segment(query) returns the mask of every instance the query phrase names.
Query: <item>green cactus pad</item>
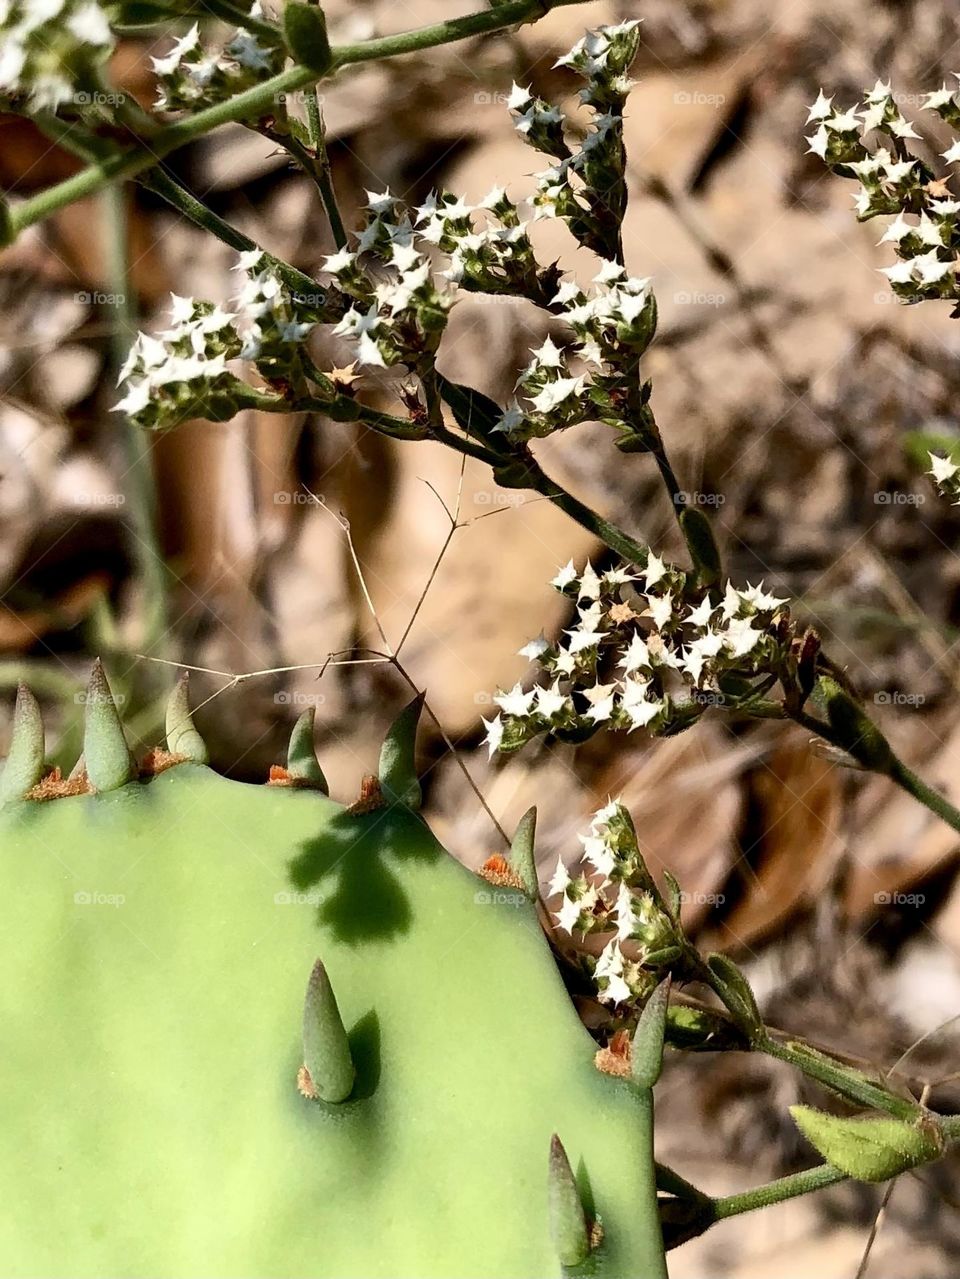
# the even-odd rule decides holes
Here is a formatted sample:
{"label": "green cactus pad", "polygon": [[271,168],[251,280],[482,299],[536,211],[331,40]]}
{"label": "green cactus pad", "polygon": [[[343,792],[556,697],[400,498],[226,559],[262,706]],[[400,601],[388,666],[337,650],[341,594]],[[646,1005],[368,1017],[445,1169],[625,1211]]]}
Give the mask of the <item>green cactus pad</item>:
{"label": "green cactus pad", "polygon": [[[650,1189],[639,1096],[629,1081],[602,1074],[594,1065],[595,1044],[577,1019],[525,894],[496,890],[446,855],[417,815],[398,803],[352,814],[315,790],[237,784],[189,761],[112,790],[41,801],[15,799],[0,811],[0,860],[3,900],[0,1085],[2,1092],[0,1258],[7,1276],[444,1276],[551,1276],[565,1274],[555,1248],[548,1169],[552,1135],[559,1133],[591,1224],[594,1250],[576,1274],[652,1275],[660,1243],[643,1230],[641,1206]],[[346,1031],[356,1079],[346,1099],[335,1103],[302,1095],[305,997],[318,956]],[[340,1047],[308,1032],[307,1051],[317,1060]]]}

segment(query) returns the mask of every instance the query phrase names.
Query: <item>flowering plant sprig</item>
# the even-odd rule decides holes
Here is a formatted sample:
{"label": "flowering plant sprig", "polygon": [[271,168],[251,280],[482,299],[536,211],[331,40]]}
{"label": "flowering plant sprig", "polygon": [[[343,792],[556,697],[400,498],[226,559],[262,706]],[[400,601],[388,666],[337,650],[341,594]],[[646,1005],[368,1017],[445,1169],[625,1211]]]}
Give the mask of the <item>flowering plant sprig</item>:
{"label": "flowering plant sprig", "polygon": [[581,740],[602,727],[629,732],[642,728],[657,734],[672,734],[692,725],[709,707],[748,708],[777,680],[796,644],[783,599],[763,591],[762,584],[738,589],[728,582],[723,592],[698,586],[695,576],[668,564],[651,552],[644,570],[632,571],[625,565],[598,574],[589,563],[579,575],[571,560],[551,582],[576,604],[577,619],[553,645],[540,636],[519,651],[536,662],[542,681],[525,690],[519,684],[493,698],[500,712],[486,724],[489,753],[514,751],[544,731],[566,740]]}
{"label": "flowering plant sprig", "polygon": [[[287,62],[287,53],[280,41],[268,42],[251,31],[239,30],[220,48],[204,48],[198,23],[194,23],[185,35],[176,40],[172,48],[161,57],[154,57],[151,62],[159,80],[158,108],[165,111],[183,110],[227,100],[239,93],[278,74]],[[249,16],[258,20],[262,16],[259,0],[254,0]]]}
{"label": "flowering plant sprig", "polygon": [[74,103],[97,82],[99,71],[114,47],[115,39],[105,10],[97,0],[0,0],[0,95],[25,99],[32,110],[56,109],[62,105]]}
{"label": "flowering plant sprig", "polygon": [[[820,157],[835,173],[860,181],[854,204],[860,221],[883,215],[896,215],[879,242],[892,244],[899,261],[883,270],[895,295],[907,304],[936,298],[960,302],[957,265],[960,242],[960,202],[949,188],[953,173],[937,176],[923,160],[909,151],[908,143],[921,137],[900,112],[889,84],[878,81],[857,109],[841,110],[821,91],[807,118],[817,126],[808,140],[809,150]],[[960,102],[955,91],[946,85],[927,95],[923,108],[934,112],[953,129],[960,129]],[[960,136],[941,156],[947,167],[960,163]]]}

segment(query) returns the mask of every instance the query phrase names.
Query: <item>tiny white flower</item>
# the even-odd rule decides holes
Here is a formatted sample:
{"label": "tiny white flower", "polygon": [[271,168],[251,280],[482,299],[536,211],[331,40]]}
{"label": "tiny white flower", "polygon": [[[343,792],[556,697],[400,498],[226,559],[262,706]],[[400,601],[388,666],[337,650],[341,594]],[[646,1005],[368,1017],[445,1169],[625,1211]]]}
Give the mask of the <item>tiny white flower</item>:
{"label": "tiny white flower", "polygon": [[553,875],[547,887],[548,896],[563,893],[571,881],[569,873],[561,858],[558,857],[557,865]]}
{"label": "tiny white flower", "polygon": [[535,661],[541,657],[551,646],[546,639],[544,634],[541,630],[540,636],[530,641],[519,650],[518,655],[525,657],[531,661]]}
{"label": "tiny white flower", "polygon": [[933,475],[938,484],[947,482],[954,479],[960,469],[958,465],[953,463],[948,457],[941,457],[929,451],[928,455],[931,465],[931,470],[927,473]]}
{"label": "tiny white flower", "polygon": [[566,565],[561,568],[555,577],[551,580],[550,584],[559,590],[562,590],[573,582],[577,580],[578,576],[572,557]]}
{"label": "tiny white flower", "polygon": [[822,88],[821,88],[815,103],[810,106],[807,118],[807,123],[823,121],[832,114],[832,109],[833,96],[827,99]]}
{"label": "tiny white flower", "polygon": [[950,146],[946,152],[942,153],[942,158],[948,163],[956,163],[960,162],[960,138]]}
{"label": "tiny white flower", "polygon": [[499,749],[503,738],[504,728],[501,715],[499,713],[492,721],[481,717],[487,731],[484,741],[488,748],[488,757],[492,757]]}
{"label": "tiny white flower", "polygon": [[559,691],[558,682],[555,682],[551,688],[537,687],[535,691],[537,713],[547,720],[551,720],[564,709],[568,701],[567,696]]}
{"label": "tiny white flower", "polygon": [[648,554],[647,564],[643,572],[646,587],[650,589],[667,575],[669,570],[663,560],[651,550]]}
{"label": "tiny white flower", "polygon": [[661,597],[648,594],[645,596],[648,606],[648,613],[653,619],[655,627],[659,630],[663,629],[671,618],[673,610],[673,600],[672,593],[668,591]]}
{"label": "tiny white flower", "polygon": [[528,715],[535,698],[534,690],[524,691],[518,682],[508,693],[500,693],[492,699],[504,714],[516,717],[523,717]]}

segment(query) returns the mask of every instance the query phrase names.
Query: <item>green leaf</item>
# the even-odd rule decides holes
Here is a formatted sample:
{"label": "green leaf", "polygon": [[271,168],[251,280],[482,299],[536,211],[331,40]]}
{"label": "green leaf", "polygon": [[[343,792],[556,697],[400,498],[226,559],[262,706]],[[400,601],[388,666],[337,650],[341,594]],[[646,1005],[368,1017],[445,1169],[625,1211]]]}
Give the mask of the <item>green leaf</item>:
{"label": "green leaf", "polygon": [[826,676],[820,676],[816,688],[825,706],[833,735],[833,742],[864,767],[869,770],[884,773],[889,772],[895,758],[885,737],[850,694],[835,680]]}
{"label": "green leaf", "polygon": [[332,55],[324,12],[318,5],[303,3],[298,0],[288,0],[283,11],[283,32],[286,43],[294,59],[319,76],[326,74],[332,63]]}
{"label": "green leaf", "polygon": [[709,587],[714,585],[720,580],[722,573],[722,561],[710,521],[702,511],[695,507],[683,507],[679,517],[679,521],[700,585]]}
{"label": "green leaf", "polygon": [[740,969],[729,957],[719,954],[711,954],[707,959],[708,965],[722,991],[721,997],[740,1022],[752,1030],[760,1031],[763,1027],[762,1019],[752,990],[746,978]]}
{"label": "green leaf", "polygon": [[537,813],[537,809],[534,805],[521,818],[511,843],[509,862],[512,869],[519,877],[524,887],[524,891],[531,901],[536,902],[539,894],[539,882],[536,867],[534,851]]}
{"label": "green leaf", "polygon": [[666,1023],[671,981],[669,974],[653,991],[642,1010],[632,1041],[631,1066],[632,1080],[642,1088],[651,1089],[659,1079],[661,1073]]}
{"label": "green leaf", "polygon": [[801,1104],[790,1107],[791,1114],[801,1132],[828,1162],[852,1178],[867,1182],[884,1181],[910,1168],[937,1158],[943,1149],[943,1137],[933,1124],[925,1128],[884,1115],[865,1115],[843,1118]]}
{"label": "green leaf", "polygon": [[483,440],[489,438],[494,432],[503,415],[503,410],[494,400],[471,387],[451,382],[438,372],[437,382],[441,397],[450,408],[458,424],[467,434]]}
{"label": "green leaf", "polygon": [[679,923],[681,910],[682,896],[682,891],[678,881],[669,870],[663,870],[663,877],[665,888],[663,896],[668,912],[675,923]]}

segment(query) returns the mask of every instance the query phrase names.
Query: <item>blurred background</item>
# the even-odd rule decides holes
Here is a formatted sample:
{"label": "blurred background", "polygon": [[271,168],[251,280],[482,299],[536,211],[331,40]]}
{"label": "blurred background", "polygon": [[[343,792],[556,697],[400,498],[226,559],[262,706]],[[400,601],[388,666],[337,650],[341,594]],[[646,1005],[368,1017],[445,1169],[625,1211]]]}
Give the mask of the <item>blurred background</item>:
{"label": "blurred background", "polygon": [[[959,837],[904,795],[831,765],[798,729],[712,718],[667,742],[600,735],[579,748],[546,743],[491,763],[481,743],[492,692],[527,675],[521,644],[566,625],[568,604],[546,584],[566,559],[603,561],[604,549],[547,503],[494,487],[486,470],[429,443],[401,444],[328,420],[249,415],[227,425],[192,424],[159,439],[132,434],[112,412],[116,366],[137,327],[161,328],[171,292],[225,301],[235,289],[234,256],[141,189],[71,205],[0,256],[0,753],[7,748],[15,683],[26,677],[45,705],[51,759],[68,770],[79,752],[80,693],[93,655],[102,654],[140,752],[162,740],[162,704],[177,662],[190,664],[198,722],[220,770],[248,782],[264,779],[303,708],[316,706],[318,750],[335,798],[351,801],[409,687],[388,662],[346,662],[390,642],[434,711],[421,736],[429,822],[456,855],[476,866],[502,843],[473,786],[506,829],[537,802],[543,865],[575,860],[588,815],[613,794],[630,806],[652,866],[670,866],[685,889],[688,926],[702,944],[726,949],[748,968],[768,1020],[933,1089],[931,1103],[956,1108],[960,993]],[[643,37],[626,127],[631,197],[625,237],[630,272],[653,277],[662,323],[646,362],[660,426],[685,489],[713,518],[731,575],[789,594],[848,671],[904,759],[960,803],[959,518],[924,478],[926,440],[956,438],[960,329],[945,306],[899,307],[886,285],[880,223],[855,224],[852,192],[804,150],[806,110],[822,84],[845,104],[885,77],[932,155],[941,148],[918,104],[960,61],[956,5],[945,0],[628,0],[597,0],[512,33],[363,67],[322,87],[334,181],[348,227],[369,188],[419,202],[440,185],[478,202],[495,183],[522,197],[541,160],[515,137],[505,100],[513,80],[569,104],[578,86],[552,63],[590,25],[640,15]],[[953,1277],[959,1237],[957,1159],[898,1181],[866,1262],[883,1189],[847,1186],[727,1224],[673,1255],[675,1277]],[[808,1161],[786,1109],[814,1092],[767,1061],[701,1058],[672,1063],[660,1092],[660,1156],[711,1192],[728,1194]],[[218,213],[278,255],[312,273],[333,246],[314,188],[270,144],[238,124],[171,156],[170,167]],[[584,427],[537,447],[542,462],[577,494],[664,552],[681,557],[672,514],[650,461],[617,453],[604,430]],[[528,305],[466,295],[455,308],[439,367],[503,401],[548,327]],[[474,9],[458,0],[326,0],[334,43],[390,33]],[[0,117],[0,187],[26,196],[77,167],[21,118]],[[121,45],[112,74],[147,104],[155,97],[148,56],[167,52],[172,31]],[[542,259],[593,276],[561,225],[537,224]],[[319,361],[343,366],[349,352],[322,338]],[[371,617],[350,552],[352,543],[380,624]],[[460,529],[447,541],[458,492]]]}

